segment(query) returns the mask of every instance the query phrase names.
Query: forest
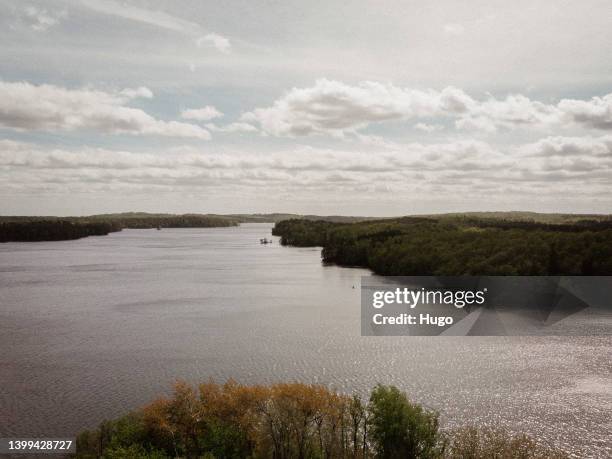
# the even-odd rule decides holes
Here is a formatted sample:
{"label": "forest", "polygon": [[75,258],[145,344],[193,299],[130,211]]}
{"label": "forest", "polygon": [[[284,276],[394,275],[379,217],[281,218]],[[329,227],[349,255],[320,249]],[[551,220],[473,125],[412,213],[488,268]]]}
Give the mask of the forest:
{"label": "forest", "polygon": [[380,275],[612,275],[612,220],[608,217],[584,219],[565,219],[562,224],[553,219],[542,221],[483,217],[467,214],[421,217],[408,217],[349,223],[295,219],[278,222],[273,229],[273,234],[281,237],[281,244],[296,246],[321,246],[323,262],[347,266],[365,267]]}
{"label": "forest", "polygon": [[441,429],[438,413],[427,409],[409,399],[406,394],[395,387],[379,385],[372,390],[368,400],[364,401],[357,395],[345,395],[322,386],[297,383],[282,383],[266,386],[246,386],[230,380],[223,385],[210,382],[194,387],[184,382],[176,382],[172,396],[160,398],[141,408],[118,419],[102,422],[97,429],[82,432],[77,438],[77,459],[103,458],[107,459],[218,458],[328,459],[403,458],[427,459],[460,458],[538,459],[567,457],[561,452],[539,444],[525,434],[514,434],[504,430],[467,426],[448,432]]}
{"label": "forest", "polygon": [[198,228],[235,226],[239,223],[238,219],[221,216],[217,216],[201,214],[158,214],[136,213],[124,213],[122,214],[105,214],[86,217],[84,218],[89,221],[108,221],[118,225],[123,228],[136,229],[159,228]]}
{"label": "forest", "polygon": [[113,222],[78,222],[63,220],[56,220],[52,221],[43,220],[39,221],[10,221],[4,222],[0,221],[0,242],[9,242],[13,241],[20,242],[51,241],[68,240],[77,239],[90,236],[99,236],[106,235],[111,232],[120,231],[121,227]]}
{"label": "forest", "polygon": [[70,240],[91,236],[106,235],[111,232],[120,231],[127,228],[134,229],[161,228],[217,227],[236,226],[239,220],[226,217],[195,214],[174,215],[170,214],[126,213],[122,214],[108,214],[83,217],[0,217],[0,242],[8,242],[13,241],[22,242]]}
{"label": "forest", "polygon": [[369,220],[365,217],[323,216],[288,214],[232,214],[228,215],[210,214],[176,214],[133,212],[126,213],[102,214],[81,217],[27,216],[0,216],[0,242],[22,242],[67,240],[96,235],[105,235],[111,232],[123,229],[172,228],[202,228],[235,226],[241,223],[271,223],[289,219],[320,220],[338,222],[351,222]]}

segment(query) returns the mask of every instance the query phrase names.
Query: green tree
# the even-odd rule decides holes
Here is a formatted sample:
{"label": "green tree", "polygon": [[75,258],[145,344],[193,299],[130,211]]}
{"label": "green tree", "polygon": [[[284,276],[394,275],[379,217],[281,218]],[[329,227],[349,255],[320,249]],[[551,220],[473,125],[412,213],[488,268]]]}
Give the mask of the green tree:
{"label": "green tree", "polygon": [[444,441],[439,429],[438,414],[424,409],[419,405],[410,402],[405,394],[393,386],[378,385],[372,391],[368,408],[370,415],[368,426],[370,439],[377,456],[383,459],[428,458],[437,458],[441,456],[444,450]]}

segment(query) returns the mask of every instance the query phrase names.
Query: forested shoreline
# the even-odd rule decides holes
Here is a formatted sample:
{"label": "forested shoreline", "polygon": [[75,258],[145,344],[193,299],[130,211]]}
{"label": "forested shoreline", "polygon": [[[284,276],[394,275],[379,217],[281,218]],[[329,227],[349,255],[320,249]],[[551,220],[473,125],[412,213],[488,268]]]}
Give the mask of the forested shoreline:
{"label": "forested shoreline", "polygon": [[273,213],[269,214],[174,214],[135,212],[112,214],[103,214],[80,217],[30,216],[0,216],[0,242],[27,242],[68,240],[97,235],[103,235],[124,229],[173,228],[202,228],[235,226],[241,223],[272,223],[288,219],[321,220],[339,222],[352,222],[373,219],[367,217],[323,216]]}
{"label": "forested shoreline", "polygon": [[319,385],[288,383],[248,386],[230,380],[224,384],[209,382],[195,387],[183,382],[177,382],[171,397],[162,397],[141,408],[118,419],[102,422],[97,429],[82,432],[77,438],[77,459],[105,458],[110,459],[215,458],[338,459],[395,458],[440,459],[491,458],[550,459],[567,457],[563,452],[539,444],[527,435],[494,428],[482,428],[468,425],[451,431],[441,429],[438,413],[411,401],[406,394],[393,386],[376,385],[365,402],[359,395],[346,395]]}
{"label": "forested shoreline", "polygon": [[120,231],[121,227],[117,224],[112,222],[77,222],[65,220],[41,220],[26,222],[14,221],[0,222],[0,242],[26,242],[70,240],[82,238],[90,236],[101,236],[109,234],[111,232]]}
{"label": "forested shoreline", "polygon": [[348,266],[365,267],[380,275],[612,275],[612,220],[608,217],[566,220],[562,223],[547,221],[527,221],[492,218],[479,218],[473,215],[454,215],[450,216],[409,217],[350,223],[337,223],[325,221],[285,220],[274,225],[273,234],[280,236],[282,245],[322,247],[322,262]]}
{"label": "forested shoreline", "polygon": [[164,214],[127,213],[125,214],[117,214],[97,215],[82,217],[0,217],[0,242],[25,242],[71,240],[91,236],[99,236],[126,229],[169,228],[203,228],[236,226],[240,222],[236,219],[226,217],[194,214],[186,214],[180,215]]}

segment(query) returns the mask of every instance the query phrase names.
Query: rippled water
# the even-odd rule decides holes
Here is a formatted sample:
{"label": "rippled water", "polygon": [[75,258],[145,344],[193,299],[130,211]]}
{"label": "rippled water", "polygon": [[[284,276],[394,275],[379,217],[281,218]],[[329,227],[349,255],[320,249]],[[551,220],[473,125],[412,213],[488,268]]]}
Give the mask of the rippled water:
{"label": "rippled water", "polygon": [[324,383],[341,390],[366,392],[377,382],[399,385],[415,400],[440,411],[448,428],[466,423],[501,425],[528,433],[582,457],[612,457],[612,372],[610,362],[612,347],[611,337],[360,337],[359,281],[366,270],[321,266],[319,250],[260,245],[258,239],[269,235],[271,225],[252,224],[234,228],[197,229],[129,230],[107,236],[65,242],[0,244],[0,436],[67,436],[143,404],[167,390],[177,377],[195,382],[213,378],[221,381],[231,377],[247,384],[292,380]]}

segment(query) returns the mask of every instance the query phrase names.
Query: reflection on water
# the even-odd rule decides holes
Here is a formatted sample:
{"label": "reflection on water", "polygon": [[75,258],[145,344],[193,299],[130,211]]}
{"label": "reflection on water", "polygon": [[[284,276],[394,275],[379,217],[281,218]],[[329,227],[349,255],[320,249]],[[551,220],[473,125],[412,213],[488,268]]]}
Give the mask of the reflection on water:
{"label": "reflection on water", "polygon": [[269,236],[270,225],[252,224],[235,228],[134,230],[75,241],[0,245],[0,436],[66,436],[145,403],[166,390],[177,377],[191,381],[236,379],[250,384],[289,380],[324,383],[341,390],[366,392],[377,382],[401,386],[414,400],[441,411],[447,427],[468,423],[505,426],[528,433],[577,454],[604,457],[611,455],[612,383],[610,363],[611,337],[360,337],[360,279],[367,271],[320,265],[319,249],[285,248],[277,243],[262,246],[258,239]]}

